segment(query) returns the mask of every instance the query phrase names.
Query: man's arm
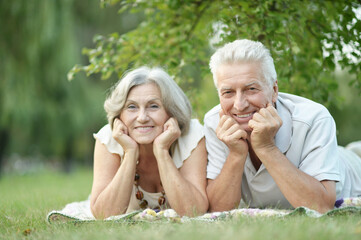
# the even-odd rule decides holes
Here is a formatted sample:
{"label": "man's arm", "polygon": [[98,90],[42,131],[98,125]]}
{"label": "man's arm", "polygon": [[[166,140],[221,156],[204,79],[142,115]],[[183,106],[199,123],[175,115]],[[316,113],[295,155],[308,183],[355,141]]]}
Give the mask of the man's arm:
{"label": "man's arm", "polygon": [[244,166],[245,161],[238,156],[230,153],[220,173],[215,180],[209,179],[208,180],[207,192],[210,206],[209,211],[213,212],[218,211],[224,211],[236,208],[239,204],[241,199],[241,185]]}
{"label": "man's arm", "polygon": [[[210,211],[223,211],[233,209],[239,205],[241,197],[241,183],[245,161],[248,154],[248,145],[246,141],[247,135],[231,117],[224,115],[221,118],[215,133],[214,131],[206,128],[206,136],[212,134],[214,139],[216,133],[217,138],[228,146],[230,152],[225,162],[219,175],[214,180],[210,179],[208,180],[207,193],[210,205]],[[207,149],[212,148],[208,141]],[[210,159],[213,156],[209,156]]]}
{"label": "man's arm", "polygon": [[336,197],[335,182],[326,180],[324,181],[319,181],[313,177],[305,173],[292,164],[287,157],[275,146],[274,137],[282,124],[282,122],[274,106],[268,105],[267,108],[261,109],[258,113],[254,114],[253,119],[249,122],[249,126],[253,129],[251,135],[251,145],[258,158],[260,159],[278,186],[285,197],[290,203],[294,207],[304,206],[318,211],[323,213],[333,208]]}
{"label": "man's arm", "polygon": [[335,182],[326,180],[320,182],[313,177],[305,173],[297,168],[287,159],[285,155],[280,152],[278,148],[273,149],[265,152],[259,151],[256,153],[278,186],[285,197],[294,208],[304,206],[318,211],[323,213],[333,209],[336,198]]}

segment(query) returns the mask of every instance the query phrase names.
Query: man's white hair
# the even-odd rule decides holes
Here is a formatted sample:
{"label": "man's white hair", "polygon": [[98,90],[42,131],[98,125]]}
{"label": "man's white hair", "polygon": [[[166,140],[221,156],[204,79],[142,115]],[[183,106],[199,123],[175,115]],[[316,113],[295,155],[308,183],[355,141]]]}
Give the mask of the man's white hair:
{"label": "man's white hair", "polygon": [[221,65],[227,64],[240,63],[259,63],[261,68],[261,74],[263,74],[264,78],[268,83],[272,87],[277,79],[277,74],[275,68],[274,63],[269,50],[260,42],[244,39],[242,40],[236,40],[230,43],[225,44],[225,45],[217,50],[212,56],[209,63],[210,69],[213,75],[214,84],[217,88],[217,78],[216,74],[218,69]]}

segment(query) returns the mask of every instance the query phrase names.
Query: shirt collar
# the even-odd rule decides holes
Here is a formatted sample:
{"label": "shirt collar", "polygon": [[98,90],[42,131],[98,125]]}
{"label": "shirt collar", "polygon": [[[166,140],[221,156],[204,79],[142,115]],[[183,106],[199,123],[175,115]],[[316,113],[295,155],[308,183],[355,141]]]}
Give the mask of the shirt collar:
{"label": "shirt collar", "polygon": [[292,117],[291,113],[292,113],[294,109],[294,105],[290,101],[286,100],[279,96],[278,97],[276,104],[277,111],[283,123],[279,130],[278,131],[275,137],[275,141],[276,145],[280,150],[284,154],[289,148],[291,144],[292,138]]}

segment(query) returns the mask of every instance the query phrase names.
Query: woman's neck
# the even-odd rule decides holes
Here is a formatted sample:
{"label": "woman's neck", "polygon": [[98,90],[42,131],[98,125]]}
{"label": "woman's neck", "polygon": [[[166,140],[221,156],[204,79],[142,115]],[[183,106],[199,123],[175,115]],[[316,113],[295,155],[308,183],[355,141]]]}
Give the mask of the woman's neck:
{"label": "woman's neck", "polygon": [[159,192],[163,189],[161,185],[161,182],[158,167],[157,161],[153,152],[153,146],[154,145],[151,144],[147,145],[140,145],[139,148],[139,163],[138,163],[136,172],[140,177],[138,181],[139,186],[141,186],[145,191],[150,192]]}
{"label": "woman's neck", "polygon": [[148,144],[146,145],[139,145],[139,161],[138,166],[150,166],[151,164],[153,167],[155,162],[156,164],[156,159],[154,154],[153,151],[153,144]]}

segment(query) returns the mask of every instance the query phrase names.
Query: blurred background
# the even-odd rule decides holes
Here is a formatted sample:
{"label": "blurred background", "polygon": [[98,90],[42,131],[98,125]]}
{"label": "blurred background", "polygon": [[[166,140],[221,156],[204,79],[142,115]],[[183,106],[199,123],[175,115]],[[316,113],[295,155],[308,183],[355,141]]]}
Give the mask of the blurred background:
{"label": "blurred background", "polygon": [[156,2],[151,1],[89,0],[14,0],[0,2],[0,174],[17,173],[23,174],[50,168],[67,172],[79,166],[92,168],[94,143],[93,134],[107,123],[103,105],[108,90],[122,75],[126,70],[145,64],[162,66],[173,76],[190,98],[194,111],[194,116],[202,121],[204,114],[219,102],[208,67],[209,58],[216,47],[238,38],[248,38],[260,41],[270,48],[275,60],[281,90],[308,97],[325,105],[335,117],[339,144],[344,145],[352,141],[361,140],[360,53],[360,3],[345,1],[324,3],[280,1],[184,1],[168,0]]}

